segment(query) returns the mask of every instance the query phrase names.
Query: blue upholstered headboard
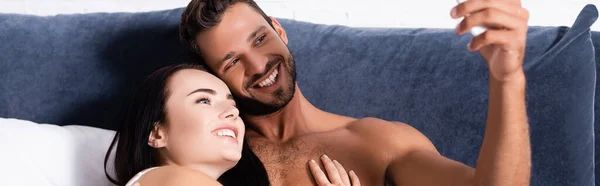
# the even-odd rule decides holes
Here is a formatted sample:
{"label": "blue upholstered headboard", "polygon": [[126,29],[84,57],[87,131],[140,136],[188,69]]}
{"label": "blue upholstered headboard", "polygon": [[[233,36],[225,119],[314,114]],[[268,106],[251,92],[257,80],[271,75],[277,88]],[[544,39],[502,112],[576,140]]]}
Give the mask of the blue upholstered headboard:
{"label": "blue upholstered headboard", "polygon": [[[289,39],[289,46],[296,60],[299,86],[310,101],[323,110],[355,117],[371,116],[408,123],[428,136],[443,155],[474,166],[482,140],[487,107],[487,66],[479,54],[467,52],[466,45],[472,36],[456,36],[452,29],[360,28],[324,25],[281,19]],[[163,11],[136,13],[100,13],[41,17],[26,15],[0,14],[0,117],[15,118],[60,125],[85,125],[109,129],[115,129],[138,82],[151,72],[162,66],[189,60],[179,39],[177,30],[181,8]],[[598,16],[595,6],[587,6],[574,24],[563,27],[542,27],[532,26],[529,30],[525,68],[528,77],[527,102],[532,135],[533,169],[532,185],[590,185],[594,183],[594,92],[596,88],[596,60],[591,34],[598,47],[599,33],[588,30]]]}

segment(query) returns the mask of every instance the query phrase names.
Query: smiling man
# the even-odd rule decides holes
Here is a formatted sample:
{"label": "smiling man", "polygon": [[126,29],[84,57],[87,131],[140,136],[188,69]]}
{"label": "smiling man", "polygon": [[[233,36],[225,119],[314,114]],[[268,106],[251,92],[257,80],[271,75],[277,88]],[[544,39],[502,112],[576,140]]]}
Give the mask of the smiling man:
{"label": "smiling man", "polygon": [[227,84],[237,101],[248,129],[246,139],[249,146],[264,165],[271,185],[314,185],[306,162],[312,159],[319,159],[323,153],[338,161],[350,170],[354,170],[364,185],[458,185],[529,185],[531,167],[529,134],[525,102],[525,76],[522,68],[529,13],[521,5],[520,0],[471,0],[458,5],[450,11],[452,19],[467,16],[455,29],[460,36],[479,24],[489,27],[488,31],[474,38],[468,47],[469,51],[478,51],[485,59],[489,66],[489,108],[483,145],[475,168],[442,156],[426,136],[407,124],[373,118],[352,118],[322,111],[311,104],[303,95],[296,82],[294,59],[287,46],[288,40],[284,28],[273,18],[267,16],[252,0],[193,0],[182,15],[181,36],[202,63]]}

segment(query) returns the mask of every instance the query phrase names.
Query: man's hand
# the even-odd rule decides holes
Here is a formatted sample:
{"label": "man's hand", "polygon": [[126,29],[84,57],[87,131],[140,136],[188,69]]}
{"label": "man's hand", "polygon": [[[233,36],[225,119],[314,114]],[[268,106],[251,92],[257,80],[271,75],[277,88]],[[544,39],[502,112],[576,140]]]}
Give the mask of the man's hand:
{"label": "man's hand", "polygon": [[469,51],[479,51],[488,63],[490,72],[490,77],[502,82],[509,81],[522,74],[522,67],[525,50],[526,38],[528,27],[529,12],[521,6],[520,0],[469,0],[454,7],[451,12],[452,18],[458,18],[465,17],[456,27],[457,34],[461,35],[467,32],[474,26],[484,26],[488,28],[487,31],[473,38],[468,47]]}
{"label": "man's hand", "polygon": [[397,185],[405,185],[438,186],[436,185],[471,186],[524,186],[529,185],[531,169],[531,152],[525,100],[525,94],[526,80],[522,65],[524,57],[527,32],[528,11],[522,8],[519,0],[469,0],[454,7],[451,14],[453,18],[465,17],[456,29],[457,34],[462,35],[475,26],[487,27],[487,31],[473,38],[468,47],[469,51],[479,51],[488,64],[490,73],[489,84],[489,97],[484,139],[480,150],[475,169],[469,167],[462,163],[441,156],[430,141],[422,134],[409,127],[398,127],[398,129],[388,129],[385,131],[396,131],[386,135],[393,136],[395,132],[411,140],[411,144],[390,146],[396,148],[396,154],[389,166],[387,173]]}
{"label": "man's hand", "polygon": [[486,128],[483,142],[476,166],[474,181],[475,185],[529,185],[531,166],[531,154],[529,132],[525,102],[525,88],[526,80],[522,66],[524,58],[529,15],[528,11],[522,8],[519,0],[470,0],[456,6],[451,12],[453,18],[465,17],[455,30],[459,34],[463,34],[474,26],[483,26],[489,28],[486,32],[475,37],[473,39],[468,47],[470,51],[478,50],[488,63],[490,73],[489,84],[489,99]]}

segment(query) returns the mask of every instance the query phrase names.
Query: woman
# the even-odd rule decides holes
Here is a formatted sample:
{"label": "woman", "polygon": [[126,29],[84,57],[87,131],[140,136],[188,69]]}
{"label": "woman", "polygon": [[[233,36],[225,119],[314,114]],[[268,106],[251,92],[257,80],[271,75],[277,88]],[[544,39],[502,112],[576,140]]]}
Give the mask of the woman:
{"label": "woman", "polygon": [[[139,182],[142,186],[165,185],[222,185],[216,180],[235,166],[234,171],[243,171],[247,178],[233,178],[243,180],[244,185],[268,185],[268,179],[261,163],[243,141],[245,128],[229,89],[224,82],[204,70],[201,66],[192,64],[182,64],[161,68],[146,78],[135,94],[131,105],[120,128],[117,132],[105,157],[105,174],[112,182],[121,186]],[[352,171],[348,174],[339,163],[334,164],[329,158],[322,158],[323,165],[330,174],[326,175],[314,161],[309,162],[309,166],[318,185],[360,185],[358,178]],[[114,161],[116,180],[110,177],[106,170],[106,165],[113,148],[117,148]]]}

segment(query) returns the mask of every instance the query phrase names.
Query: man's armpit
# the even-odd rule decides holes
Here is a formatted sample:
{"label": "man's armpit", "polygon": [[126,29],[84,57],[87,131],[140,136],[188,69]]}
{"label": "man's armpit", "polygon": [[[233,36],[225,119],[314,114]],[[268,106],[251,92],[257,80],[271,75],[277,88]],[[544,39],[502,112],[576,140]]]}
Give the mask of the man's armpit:
{"label": "man's armpit", "polygon": [[370,144],[376,146],[380,149],[385,150],[389,157],[389,161],[398,156],[401,156],[409,151],[418,150],[429,150],[437,152],[437,150],[429,139],[419,131],[413,127],[405,123],[388,121],[376,118],[363,118],[351,125],[348,129],[359,135],[361,139]]}
{"label": "man's armpit", "polygon": [[386,174],[389,179],[398,185],[409,185],[432,186],[442,185],[459,186],[465,186],[472,185],[475,172],[473,168],[461,163],[443,156],[436,152],[428,150],[418,150],[409,152],[404,156],[393,160],[388,167]]}

